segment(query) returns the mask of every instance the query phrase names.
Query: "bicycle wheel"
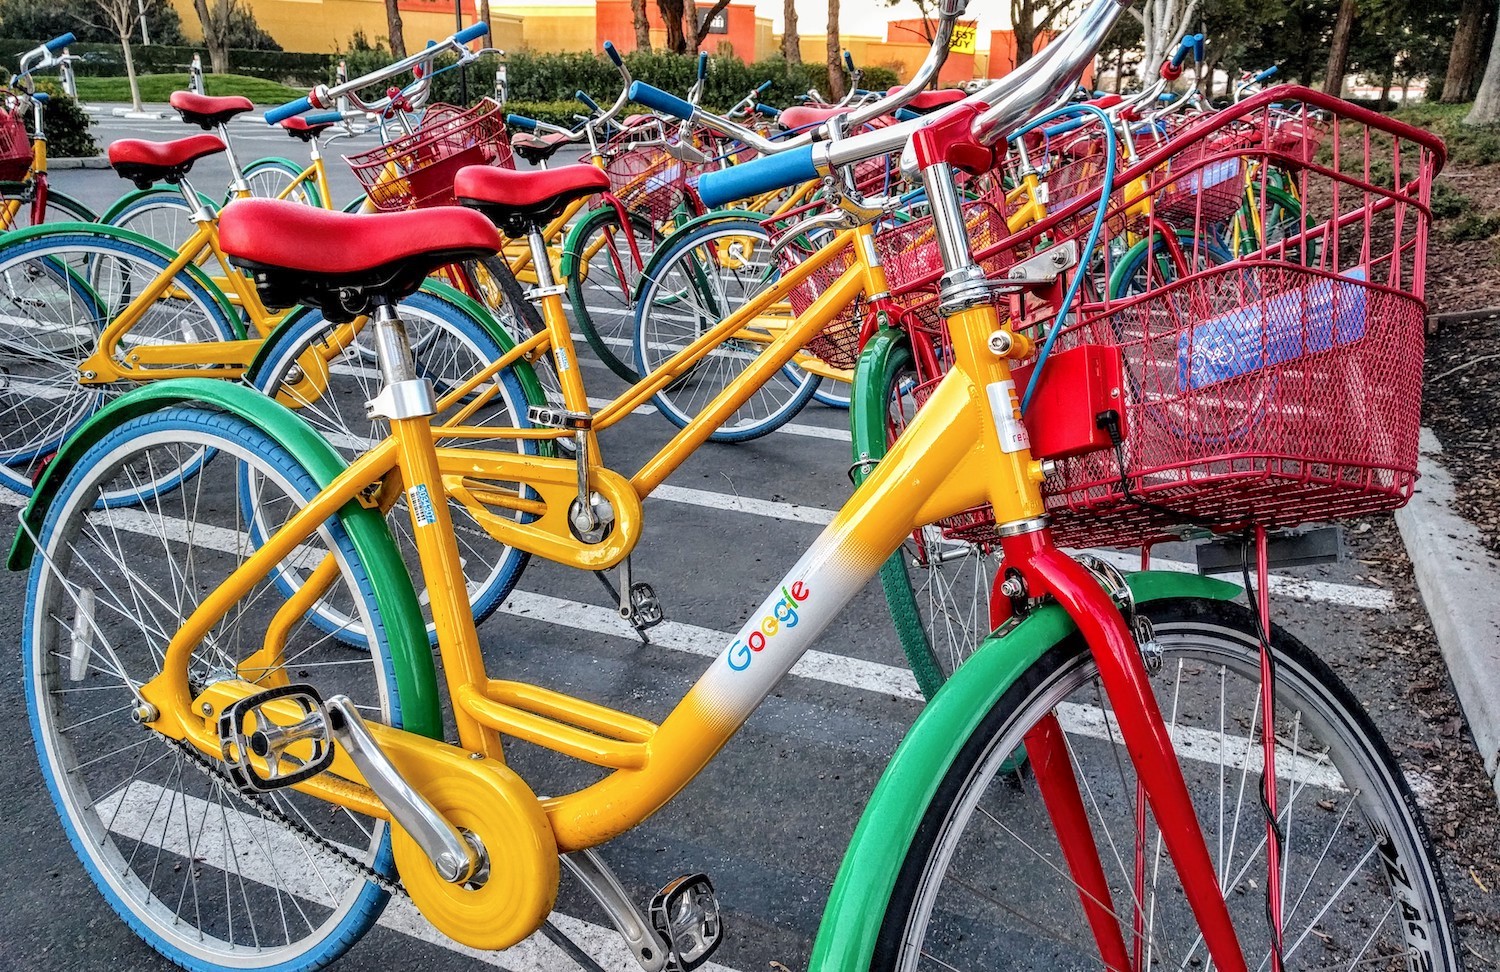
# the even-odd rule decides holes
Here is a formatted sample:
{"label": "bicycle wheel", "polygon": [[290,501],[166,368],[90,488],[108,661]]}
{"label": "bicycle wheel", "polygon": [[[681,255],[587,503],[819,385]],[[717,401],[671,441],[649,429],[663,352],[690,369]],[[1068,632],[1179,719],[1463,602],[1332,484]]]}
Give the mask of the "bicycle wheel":
{"label": "bicycle wheel", "polygon": [[[544,320],[534,304],[527,299],[524,289],[502,256],[489,256],[461,265],[465,279],[460,289],[481,303],[514,342],[519,344],[545,330]],[[564,407],[561,387],[551,352],[545,352],[530,362],[549,403],[557,407]]]}
{"label": "bicycle wheel", "polygon": [[[236,494],[248,482],[255,484],[254,502],[265,521],[283,522],[316,494],[316,484],[295,458],[248,422],[204,409],[183,407],[143,415],[120,426],[89,451],[66,479],[39,534],[41,549],[32,564],[23,634],[25,696],[42,773],[72,845],[105,899],[135,932],[170,960],[190,969],[314,969],[335,959],[372,925],[388,897],[373,875],[394,876],[386,825],[282,788],[247,799],[221,773],[217,763],[131,721],[139,686],[159,674],[166,645],[184,619],[255,549]],[[247,661],[279,621],[286,599],[270,580],[257,583],[200,641],[189,669],[195,693],[217,680],[244,678],[264,684],[313,683],[323,695],[349,695],[368,719],[400,725],[396,681],[369,580],[339,519],[333,518],[288,556],[280,568],[305,574],[330,556],[340,570],[326,597],[363,622],[365,651],[352,652],[303,618],[292,622],[279,666]],[[212,455],[189,488],[160,493],[135,510],[99,510],[101,497],[129,490],[159,467],[174,468],[205,454]]]}
{"label": "bicycle wheel", "polygon": [[[82,222],[91,223],[98,220],[98,215],[81,202],[68,195],[57,191],[48,186],[42,223]],[[0,217],[9,210],[12,205],[16,206],[14,214],[9,220],[0,219],[0,231],[8,231],[36,225],[32,218],[33,199],[30,192],[15,193],[7,192],[0,196]]]}
{"label": "bicycle wheel", "polygon": [[[104,385],[80,383],[80,365],[95,352],[98,335],[148,283],[164,273],[170,261],[155,251],[102,231],[62,228],[8,246],[0,257],[0,302],[11,310],[0,318],[0,484],[29,494],[33,476],[61,442],[110,397],[134,386],[133,381]],[[123,361],[136,346],[235,339],[236,333],[221,299],[209,283],[190,273],[181,273],[173,292],[152,305],[123,337],[115,358]]]}
{"label": "bicycle wheel", "polygon": [[[770,261],[765,229],[751,220],[729,219],[701,224],[666,242],[647,268],[636,310],[635,347],[637,370],[644,374],[659,369],[673,356],[775,282],[779,271]],[[745,369],[770,341],[775,327],[792,322],[791,310],[784,305],[767,312],[777,318],[769,328],[759,321],[721,343],[654,396],[652,401],[673,424],[683,428]],[[711,441],[740,442],[763,436],[785,424],[804,407],[816,390],[817,377],[783,366],[711,434]]]}
{"label": "bicycle wheel", "polygon": [[[898,548],[881,568],[880,580],[892,622],[920,688],[929,699],[991,630],[989,611],[991,586],[1001,558],[999,548],[946,537],[940,524],[924,525]],[[862,396],[853,407],[872,411],[852,423],[855,435],[854,452],[857,459],[879,460],[914,417],[921,404],[918,395],[924,380],[915,367],[910,349],[904,342],[890,351],[884,376],[872,376],[879,394]]]}
{"label": "bicycle wheel", "polygon": [[[250,163],[244,170],[244,177],[252,196],[259,198],[282,198],[305,205],[320,207],[324,204],[318,189],[312,180],[304,181],[294,190],[283,197],[283,193],[301,176],[303,169],[288,160],[279,158],[263,158]],[[225,204],[232,200],[232,196],[225,199]]]}
{"label": "bicycle wheel", "polygon": [[[385,422],[367,418],[364,405],[379,392],[381,381],[371,345],[374,336],[367,327],[352,344],[339,350],[328,345],[332,326],[315,310],[273,336],[247,382],[296,411],[345,458],[354,459],[389,434]],[[418,372],[431,380],[439,398],[503,354],[501,345],[484,324],[465,315],[461,309],[435,295],[420,291],[402,301],[398,309],[413,344]],[[527,562],[528,554],[492,539],[463,504],[453,501],[450,508],[475,619],[480,622],[495,611],[512,590]],[[518,376],[507,368],[478,391],[491,399],[463,424],[469,426],[526,427],[529,401]],[[404,494],[390,508],[387,520],[414,577],[421,577],[413,529]],[[439,439],[437,444],[538,454],[537,443],[531,439]],[[364,637],[358,622],[322,604],[314,617],[337,637]],[[418,591],[431,639],[437,643],[426,589]],[[513,482],[503,488],[521,491]]]}
{"label": "bicycle wheel", "polygon": [[[604,207],[589,213],[569,235],[561,266],[577,324],[591,349],[608,368],[631,385],[640,380],[632,348],[633,344],[635,296],[645,264],[663,241],[649,218],[638,214],[629,215],[629,228],[623,227],[613,207]],[[630,246],[633,236],[640,264]]]}
{"label": "bicycle wheel", "polygon": [[[1137,782],[1089,653],[1077,637],[1052,649],[1018,679],[982,721],[945,774],[906,857],[884,922],[874,968],[1011,968],[1098,969],[1101,958],[1030,767],[1015,772],[1002,769],[1032,729],[1061,731],[1112,899],[1102,903],[1117,917],[1128,949],[1140,943],[1139,968],[1207,968],[1201,937],[1152,817],[1137,818]],[[1297,640],[1274,631],[1277,802],[1282,864],[1283,957],[1287,968],[1458,969],[1449,902],[1409,785],[1368,716],[1328,668]],[[1261,794],[1260,658],[1254,617],[1233,603],[1184,599],[1148,606],[1164,655],[1152,683],[1169,728],[1250,969],[1270,966],[1265,819]]]}
{"label": "bicycle wheel", "polygon": [[[175,251],[179,251],[196,229],[190,218],[191,212],[186,202],[175,188],[158,186],[150,189],[136,192],[119,201],[100,218],[101,223],[139,233]],[[205,196],[200,199],[213,212],[219,208]]]}

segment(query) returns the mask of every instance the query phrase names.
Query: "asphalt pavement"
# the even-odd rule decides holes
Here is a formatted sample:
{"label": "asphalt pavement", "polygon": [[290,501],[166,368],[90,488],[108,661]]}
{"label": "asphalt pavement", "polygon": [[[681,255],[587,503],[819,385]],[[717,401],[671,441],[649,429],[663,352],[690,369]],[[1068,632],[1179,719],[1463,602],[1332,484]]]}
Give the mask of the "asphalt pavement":
{"label": "asphalt pavement", "polygon": [[[820,663],[786,679],[724,751],[680,797],[642,826],[603,849],[638,902],[676,875],[705,870],[719,889],[729,936],[714,962],[743,972],[805,966],[828,890],[861,808],[920,704],[876,584],[861,592],[814,646]],[[760,593],[781,577],[849,494],[847,413],[812,404],[788,428],[751,443],[701,447],[646,506],[647,531],[634,559],[635,574],[657,587],[669,620],[646,646],[624,629],[594,578],[534,559],[506,607],[479,630],[494,676],[528,680],[659,721],[702,672],[707,660],[759,603]],[[0,783],[0,929],[0,970],[100,972],[170,968],[109,911],[70,850],[38,775],[25,713],[18,651],[0,652],[0,731],[15,742]],[[1285,572],[1276,583],[1275,619],[1330,659],[1367,658],[1386,630],[1424,623],[1420,606],[1371,581],[1369,569],[1353,561]],[[575,968],[557,948],[539,937],[507,953],[476,953],[453,945],[397,908],[337,966],[346,970],[455,969],[489,965],[523,972]],[[660,414],[635,414],[603,438],[610,465],[632,473],[675,431]],[[110,171],[67,170],[54,174],[54,185],[100,210],[129,187]],[[242,161],[270,154],[305,159],[303,145],[256,122],[235,122],[235,140]],[[178,138],[195,131],[173,120],[129,122],[105,117],[95,133],[102,145],[113,137]],[[0,644],[18,645],[25,575],[0,572]],[[559,922],[581,940],[594,941],[605,918],[573,888],[564,887]],[[368,137],[329,146],[335,197],[340,204],[355,194],[355,182],[335,156],[376,144]],[[1381,704],[1372,714],[1387,732],[1410,736],[1418,715],[1400,706]],[[1358,696],[1384,700],[1388,690],[1360,665],[1339,666]],[[213,158],[194,169],[194,186],[214,196],[227,180],[227,170]],[[624,388],[602,365],[584,361],[591,394],[610,396]],[[604,967],[625,970],[637,967],[605,936]],[[1158,552],[1170,567],[1190,559],[1183,548]],[[1452,882],[1476,862],[1444,860]],[[0,491],[0,515],[22,501]],[[1493,955],[1491,933],[1474,941]]]}

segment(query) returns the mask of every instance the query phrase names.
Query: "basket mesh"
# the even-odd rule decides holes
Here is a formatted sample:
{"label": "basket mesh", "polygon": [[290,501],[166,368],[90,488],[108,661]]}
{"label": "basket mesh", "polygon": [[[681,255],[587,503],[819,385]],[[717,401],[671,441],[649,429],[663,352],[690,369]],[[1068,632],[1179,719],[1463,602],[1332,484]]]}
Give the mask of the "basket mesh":
{"label": "basket mesh", "polygon": [[33,160],[33,148],[20,112],[13,113],[0,110],[0,181],[18,181],[23,179]]}
{"label": "basket mesh", "polygon": [[455,204],[453,181],[459,169],[469,165],[488,165],[513,167],[514,163],[500,105],[488,98],[470,110],[448,105],[433,105],[427,110],[418,131],[363,153],[345,157],[376,209],[393,211]]}

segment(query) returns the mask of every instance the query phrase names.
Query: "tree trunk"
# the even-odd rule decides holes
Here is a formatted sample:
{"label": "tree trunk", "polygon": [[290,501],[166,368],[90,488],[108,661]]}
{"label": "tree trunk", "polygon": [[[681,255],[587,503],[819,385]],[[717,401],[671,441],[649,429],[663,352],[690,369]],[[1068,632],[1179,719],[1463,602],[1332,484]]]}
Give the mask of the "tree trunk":
{"label": "tree trunk", "polygon": [[1334,96],[1340,96],[1347,72],[1348,56],[1353,34],[1353,27],[1357,14],[1358,0],[1341,0],[1330,46],[1330,51],[1324,78],[1323,91]]}
{"label": "tree trunk", "polygon": [[1480,56],[1483,39],[1483,27],[1486,10],[1486,0],[1463,0],[1453,39],[1442,92],[1439,100],[1444,103],[1459,103],[1467,100],[1473,91],[1480,63]]}
{"label": "tree trunk", "polygon": [[794,0],[784,0],[784,28],[781,45],[782,54],[785,61],[789,64],[801,64],[800,47],[800,37],[797,25],[797,14]]}
{"label": "tree trunk", "polygon": [[683,29],[684,0],[657,0],[658,7],[663,19],[666,30],[665,44],[668,51],[681,54],[687,52],[685,35]]}
{"label": "tree trunk", "polygon": [[1115,65],[1115,78],[1114,87],[1115,93],[1121,93],[1123,88],[1123,68],[1125,53],[1125,48],[1122,46],[1117,49]]}
{"label": "tree trunk", "polygon": [[685,14],[685,33],[689,52],[695,52],[703,47],[705,39],[709,36],[708,27],[713,18],[726,8],[732,0],[715,0],[713,6],[700,12],[694,3],[687,4],[688,10]]}
{"label": "tree trunk", "polygon": [[1032,0],[1013,0],[1011,7],[1013,34],[1015,45],[1015,62],[1014,67],[1018,68],[1030,58],[1034,49],[1035,35],[1034,13]]}
{"label": "tree trunk", "polygon": [[[225,42],[226,30],[214,17],[209,8],[207,0],[194,0],[194,8],[198,16],[204,37],[204,43],[209,53],[211,73],[223,74],[228,72],[227,44]],[[227,24],[228,10],[222,10]]]}
{"label": "tree trunk", "polygon": [[398,60],[404,58],[407,54],[405,46],[402,20],[397,0],[385,0],[385,4],[388,24],[388,39],[393,58]]}
{"label": "tree trunk", "polygon": [[476,0],[476,22],[482,23],[489,25],[491,21],[491,13],[489,0]]}
{"label": "tree trunk", "polygon": [[1487,66],[1477,92],[1472,110],[1464,119],[1464,123],[1471,125],[1500,123],[1500,29],[1497,29],[1491,48]]}
{"label": "tree trunk", "polygon": [[122,33],[120,40],[124,57],[124,61],[134,112],[141,112],[143,108],[136,74],[133,63],[133,57],[128,34]]}
{"label": "tree trunk", "polygon": [[845,91],[845,85],[841,57],[841,47],[839,30],[840,8],[840,0],[829,0],[828,13],[826,58],[829,87],[829,100],[836,102],[843,98]]}
{"label": "tree trunk", "polygon": [[631,5],[635,37],[635,45],[637,50],[650,51],[652,47],[651,43],[649,22],[646,5],[646,0],[631,0]]}

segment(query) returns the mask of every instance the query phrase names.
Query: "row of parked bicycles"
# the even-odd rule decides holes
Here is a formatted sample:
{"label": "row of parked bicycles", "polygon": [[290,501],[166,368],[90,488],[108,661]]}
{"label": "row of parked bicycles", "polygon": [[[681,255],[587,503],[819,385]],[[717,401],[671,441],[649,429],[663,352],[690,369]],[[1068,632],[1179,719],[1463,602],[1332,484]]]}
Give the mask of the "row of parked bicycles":
{"label": "row of parked bicycles", "polygon": [[[188,182],[195,161],[231,150],[228,124],[249,102],[178,94],[172,105],[205,135],[110,145],[110,163],[137,186],[135,224],[43,223],[0,236],[0,477],[29,498],[8,563],[29,573],[23,635],[27,705],[43,774],[74,847],[109,904],[153,947],[184,968],[317,968],[339,957],[399,894],[456,942],[500,950],[545,929],[564,867],[589,891],[647,972],[700,967],[724,939],[724,915],[702,874],[674,879],[644,908],[630,899],[597,850],[662,808],[716,755],[855,593],[877,577],[925,704],[871,796],[834,883],[809,964],[822,968],[1462,968],[1447,893],[1409,785],[1372,721],[1322,659],[1271,619],[1267,574],[1276,532],[1399,507],[1415,484],[1428,196],[1444,150],[1436,137],[1314,91],[1248,78],[1234,104],[1211,107],[1193,82],[1205,39],[1185,37],[1144,92],[1079,98],[1076,83],[1126,4],[1096,0],[1034,60],[975,94],[930,91],[964,3],[945,0],[929,57],[904,86],[774,111],[754,92],[722,115],[699,104],[706,62],[686,99],[635,81],[611,45],[623,90],[572,128],[514,117],[490,100],[469,108],[426,104],[435,72],[475,58],[480,24],[367,76],[314,91],[264,116],[310,146],[309,167],[238,165],[223,206]],[[630,571],[649,496],[705,442],[741,442],[778,429],[814,398],[850,409],[850,500],[660,723],[548,688],[490,676],[479,632],[534,556],[596,573],[639,631],[663,620],[657,592]],[[340,99],[386,124],[380,146],[347,158],[366,193],[348,212],[334,209],[319,145],[348,121]],[[1148,568],[1154,543],[1198,536],[1237,540],[1243,585]],[[599,435],[651,403],[678,431],[634,473],[607,464]],[[504,759],[517,740],[581,763],[583,783],[523,778]],[[46,194],[44,141],[17,175],[34,223]],[[579,357],[588,354],[629,383],[613,400],[591,396]],[[1069,548],[1140,548],[1139,572]],[[53,42],[23,59],[21,78],[48,63]]]}

